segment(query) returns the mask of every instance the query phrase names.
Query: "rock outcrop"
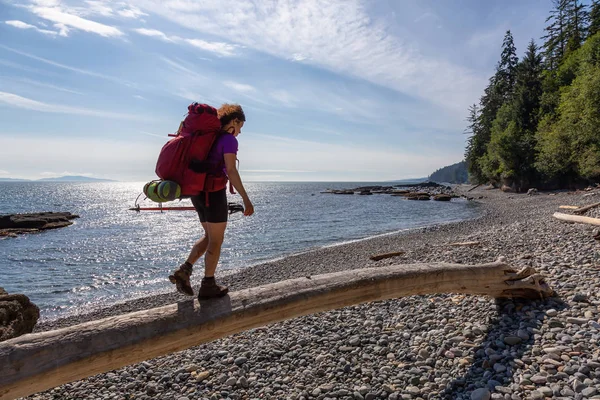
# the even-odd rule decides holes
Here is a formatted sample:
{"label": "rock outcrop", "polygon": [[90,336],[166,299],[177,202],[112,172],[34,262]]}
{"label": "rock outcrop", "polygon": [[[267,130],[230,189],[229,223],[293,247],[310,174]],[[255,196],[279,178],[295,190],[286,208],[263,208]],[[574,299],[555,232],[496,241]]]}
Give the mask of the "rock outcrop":
{"label": "rock outcrop", "polygon": [[2,288],[0,288],[0,341],[7,340],[27,333],[31,333],[40,316],[39,308],[30,301],[28,297],[22,294],[9,294]]}
{"label": "rock outcrop", "polygon": [[411,200],[428,200],[433,196],[442,196],[436,200],[448,201],[456,195],[451,187],[438,184],[434,182],[425,182],[417,184],[411,184],[388,186],[363,186],[350,189],[328,189],[320,193],[329,194],[345,194],[349,195],[356,194],[360,195],[381,194],[388,194],[394,196],[401,196]]}
{"label": "rock outcrop", "polygon": [[432,198],[436,201],[451,201],[452,197],[451,195],[443,194],[439,194],[437,195],[436,195]]}
{"label": "rock outcrop", "polygon": [[68,226],[72,224],[71,220],[80,217],[68,212],[40,212],[42,213],[18,214],[0,215],[0,237],[5,236],[16,236],[17,234],[38,232],[42,230],[54,229]]}
{"label": "rock outcrop", "polygon": [[410,193],[406,195],[405,196],[406,199],[411,200],[430,200],[430,196],[428,193],[418,192],[416,193]]}

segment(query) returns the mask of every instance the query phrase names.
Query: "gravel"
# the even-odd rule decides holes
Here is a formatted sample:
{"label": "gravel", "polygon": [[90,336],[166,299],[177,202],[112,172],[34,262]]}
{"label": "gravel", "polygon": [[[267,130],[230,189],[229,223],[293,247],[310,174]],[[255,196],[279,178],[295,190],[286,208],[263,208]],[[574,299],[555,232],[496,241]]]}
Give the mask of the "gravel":
{"label": "gravel", "polygon": [[[500,255],[516,267],[532,266],[545,277],[558,296],[544,301],[498,300],[484,297],[447,294],[409,297],[354,306],[299,318],[251,330],[183,351],[68,384],[30,397],[34,399],[196,399],[527,399],[534,398],[579,399],[600,398],[600,262],[599,243],[593,238],[598,229],[588,225],[566,223],[552,218],[559,205],[586,205],[598,200],[588,192],[554,192],[531,196],[481,189],[467,193],[480,204],[482,216],[476,220],[418,229],[411,232],[321,249],[246,269],[223,278],[233,291],[296,277],[401,263],[422,262],[447,262],[473,264],[495,261]],[[118,305],[92,313],[39,324],[37,330],[48,330],[118,314],[174,303],[182,299],[177,293],[151,297]],[[403,255],[375,262],[368,256],[405,250]],[[481,245],[455,247],[444,244],[459,241],[478,241]],[[589,210],[587,216],[600,216],[598,210]]]}

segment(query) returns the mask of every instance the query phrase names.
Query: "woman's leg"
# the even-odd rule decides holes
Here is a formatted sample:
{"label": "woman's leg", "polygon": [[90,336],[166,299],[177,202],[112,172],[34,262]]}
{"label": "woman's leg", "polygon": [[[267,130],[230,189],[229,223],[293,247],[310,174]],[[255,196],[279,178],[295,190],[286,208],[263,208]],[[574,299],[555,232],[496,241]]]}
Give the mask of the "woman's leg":
{"label": "woman's leg", "polygon": [[169,276],[169,280],[176,285],[177,291],[186,295],[193,296],[194,294],[190,279],[193,271],[193,266],[204,253],[205,253],[208,246],[208,239],[206,223],[206,210],[204,202],[204,196],[198,195],[191,198],[192,203],[195,207],[204,230],[204,235],[200,240],[196,241],[190,252],[186,261]]}
{"label": "woman's leg", "polygon": [[228,218],[226,191],[223,189],[217,192],[211,192],[209,195],[210,206],[207,208],[206,223],[203,223],[207,239],[207,243],[206,252],[204,257],[205,269],[205,274],[198,295],[198,299],[201,300],[224,296],[228,291],[227,287],[216,283],[214,276],[219,260]]}
{"label": "woman's leg", "polygon": [[213,278],[220,258],[221,249],[224,239],[224,234],[227,226],[227,222],[220,222],[214,223],[208,222],[204,223],[207,240],[207,245],[205,259],[205,277],[209,278]]}
{"label": "woman's leg", "polygon": [[207,223],[202,221],[202,225],[204,229],[204,236],[195,243],[186,261],[192,265],[194,265],[198,260],[207,250],[209,239],[208,241],[207,227]]}

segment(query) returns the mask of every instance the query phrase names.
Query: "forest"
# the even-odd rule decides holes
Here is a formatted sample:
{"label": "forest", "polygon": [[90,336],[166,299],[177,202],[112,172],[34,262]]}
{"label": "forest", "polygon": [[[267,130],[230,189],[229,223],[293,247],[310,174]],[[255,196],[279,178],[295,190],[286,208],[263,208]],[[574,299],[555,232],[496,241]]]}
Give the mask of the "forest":
{"label": "forest", "polygon": [[540,47],[532,38],[520,61],[510,30],[505,33],[499,62],[478,103],[471,106],[469,110],[467,133],[470,137],[464,154],[471,183],[488,183],[516,191],[524,191],[532,187],[549,189],[568,188],[600,181],[600,0],[585,4],[578,0],[553,0]]}
{"label": "forest", "polygon": [[437,170],[428,177],[429,180],[439,183],[447,183],[460,184],[468,182],[468,173],[465,161],[460,162],[441,168]]}

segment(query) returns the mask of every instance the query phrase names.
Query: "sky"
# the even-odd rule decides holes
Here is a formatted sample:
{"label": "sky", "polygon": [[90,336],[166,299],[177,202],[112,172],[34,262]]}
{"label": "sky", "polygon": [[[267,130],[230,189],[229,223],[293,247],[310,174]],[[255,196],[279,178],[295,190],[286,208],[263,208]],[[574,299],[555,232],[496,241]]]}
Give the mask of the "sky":
{"label": "sky", "polygon": [[0,0],[0,177],[36,179],[66,175],[79,175],[128,181],[153,180],[157,154],[181,121],[190,103],[197,101],[217,107],[226,102],[240,103],[248,118],[239,139],[240,176],[246,181],[381,181],[429,176],[435,170],[462,160],[467,136],[464,132],[469,105],[477,103],[498,61],[505,32],[510,28],[520,56],[531,38],[540,43],[551,0],[303,0],[87,0]]}

